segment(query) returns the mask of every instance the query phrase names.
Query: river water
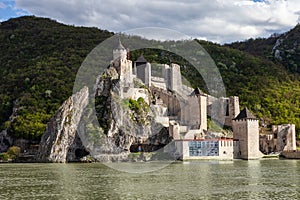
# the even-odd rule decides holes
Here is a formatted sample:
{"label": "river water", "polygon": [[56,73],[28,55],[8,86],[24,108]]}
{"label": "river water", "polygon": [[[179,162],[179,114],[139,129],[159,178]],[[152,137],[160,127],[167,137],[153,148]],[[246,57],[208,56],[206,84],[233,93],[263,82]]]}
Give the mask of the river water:
{"label": "river water", "polygon": [[[260,160],[246,161],[238,160],[236,161],[207,161],[177,162],[169,165],[162,169],[146,173],[135,174],[118,171],[99,163],[82,164],[0,164],[0,199],[102,199],[252,199],[300,199],[300,160]],[[140,163],[140,165],[145,165],[145,163]]]}

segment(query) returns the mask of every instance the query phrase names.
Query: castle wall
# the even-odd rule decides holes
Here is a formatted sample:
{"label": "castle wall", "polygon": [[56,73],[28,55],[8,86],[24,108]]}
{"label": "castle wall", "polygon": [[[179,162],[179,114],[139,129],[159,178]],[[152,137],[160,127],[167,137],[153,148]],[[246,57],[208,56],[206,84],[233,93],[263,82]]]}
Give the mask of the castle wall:
{"label": "castle wall", "polygon": [[153,77],[152,75],[151,80],[151,85],[154,85],[152,86],[160,88],[166,90],[167,90],[167,86],[164,78],[157,77]]}
{"label": "castle wall", "polygon": [[210,104],[208,106],[208,115],[213,119],[221,124],[226,124],[225,118],[226,116],[226,107],[228,104],[227,102],[228,98],[220,97],[222,98],[213,98],[215,99],[210,98]]}
{"label": "castle wall", "polygon": [[292,151],[296,150],[296,140],[295,125],[293,124],[284,124],[282,125],[273,125],[272,128],[272,134],[264,135],[260,135],[259,141],[260,145],[260,148],[262,152],[268,154],[272,152]]}
{"label": "castle wall", "polygon": [[226,139],[222,140],[219,140],[219,157],[223,159],[233,159],[234,157],[234,141],[231,139]]}
{"label": "castle wall", "polygon": [[218,98],[213,97],[208,95],[207,102],[207,112],[210,117],[223,125],[232,127],[232,119],[234,119],[240,112],[239,102],[239,98],[236,96],[232,96],[228,98],[224,97]]}
{"label": "castle wall", "polygon": [[151,91],[153,96],[154,96],[160,100],[162,100],[164,105],[168,108],[168,116],[177,116],[180,120],[181,114],[181,108],[179,100],[173,93],[156,87],[151,87]]}
{"label": "castle wall", "polygon": [[[274,144],[276,147],[276,151],[285,151],[296,150],[296,138],[295,125],[293,124],[285,124],[281,125],[273,125],[272,128],[274,136]],[[275,139],[275,135],[277,139],[276,141]]]}
{"label": "castle wall", "polygon": [[196,136],[202,135],[202,130],[198,129],[190,129],[188,130],[187,131],[185,135],[184,134],[184,139],[188,139],[192,140],[196,138],[194,137],[197,137],[196,139],[198,139],[198,137]]}
{"label": "castle wall", "polygon": [[274,139],[272,134],[268,134],[264,135],[260,135],[259,138],[259,148],[262,153],[267,154],[268,154],[275,151],[274,141],[276,140],[277,142],[277,139]]}

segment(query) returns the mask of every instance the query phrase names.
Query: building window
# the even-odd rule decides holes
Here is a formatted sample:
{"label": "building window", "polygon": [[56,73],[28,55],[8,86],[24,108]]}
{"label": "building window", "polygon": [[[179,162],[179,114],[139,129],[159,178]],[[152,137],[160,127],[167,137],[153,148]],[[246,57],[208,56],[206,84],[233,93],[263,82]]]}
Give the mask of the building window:
{"label": "building window", "polygon": [[189,156],[218,156],[219,154],[219,141],[191,141],[187,144],[189,144]]}
{"label": "building window", "polygon": [[226,116],[229,116],[229,102],[230,101],[226,100],[225,111]]}

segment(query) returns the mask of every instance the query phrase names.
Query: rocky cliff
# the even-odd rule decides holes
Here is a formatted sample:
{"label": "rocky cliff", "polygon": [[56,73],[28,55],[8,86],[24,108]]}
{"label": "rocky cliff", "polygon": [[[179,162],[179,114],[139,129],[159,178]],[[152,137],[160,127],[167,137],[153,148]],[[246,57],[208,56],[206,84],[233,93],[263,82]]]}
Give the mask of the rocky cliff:
{"label": "rocky cliff", "polygon": [[[110,67],[105,73],[99,76],[94,87],[95,93],[95,104],[97,120],[99,123],[98,137],[97,142],[90,138],[91,134],[95,136],[92,132],[86,129],[84,132],[85,143],[92,156],[99,161],[109,161],[124,160],[128,159],[127,156],[130,151],[138,151],[138,145],[144,144],[143,150],[148,151],[154,151],[168,143],[172,140],[166,128],[154,118],[159,114],[156,107],[151,102],[151,92],[145,88],[141,81],[135,80],[136,85],[131,85],[130,88],[136,88],[139,84],[139,90],[143,90],[146,99],[134,100],[130,98],[121,98],[120,91],[125,89],[119,81],[119,75],[117,71],[114,67]],[[95,123],[91,123],[87,126],[95,125]],[[98,128],[93,127],[94,130]],[[131,90],[127,88],[126,90]]]}
{"label": "rocky cliff", "polygon": [[85,150],[77,133],[77,129],[81,119],[82,114],[84,110],[88,103],[89,89],[85,87],[73,95],[63,103],[54,116],[52,117],[47,125],[46,131],[42,137],[39,148],[39,153],[37,157],[39,161],[48,162],[46,161],[55,162],[59,162],[78,161],[82,157],[88,153]]}
{"label": "rocky cliff", "polygon": [[7,130],[4,130],[0,132],[0,152],[6,152],[11,145],[12,147],[13,141],[13,139],[7,134]]}
{"label": "rocky cliff", "polygon": [[[142,90],[146,99],[140,98],[136,100],[130,98],[121,98],[120,93],[124,88],[119,80],[119,75],[115,67],[111,67],[98,77],[94,86],[94,92],[90,95],[87,87],[84,88],[66,100],[49,122],[40,143],[38,161],[62,162],[79,161],[84,156],[88,154],[98,161],[121,161],[128,160],[128,155],[130,151],[138,151],[138,146],[143,145],[143,151],[154,151],[159,149],[170,142],[172,138],[169,134],[167,128],[162,125],[155,117],[159,115],[157,105],[151,104],[151,92],[140,82],[138,83],[139,87],[135,86],[133,82],[127,91],[131,89],[135,91]],[[90,101],[89,103],[89,98],[95,98],[95,105]]]}

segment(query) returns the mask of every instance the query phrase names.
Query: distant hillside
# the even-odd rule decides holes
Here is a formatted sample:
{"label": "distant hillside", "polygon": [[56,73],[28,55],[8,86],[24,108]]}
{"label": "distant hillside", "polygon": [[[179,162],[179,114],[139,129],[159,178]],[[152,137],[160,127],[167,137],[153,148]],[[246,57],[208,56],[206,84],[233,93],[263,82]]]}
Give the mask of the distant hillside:
{"label": "distant hillside", "polygon": [[[95,28],[74,27],[61,24],[49,19],[28,16],[9,20],[0,24],[0,73],[2,77],[0,81],[0,124],[2,129],[7,128],[11,134],[17,137],[34,138],[39,138],[44,131],[47,122],[64,100],[72,94],[72,88],[76,73],[86,55],[100,42],[113,35],[113,33]],[[202,41],[198,41],[211,55],[215,61],[222,75],[228,95],[238,95],[242,105],[247,107],[268,124],[277,123],[295,123],[299,130],[300,124],[300,91],[299,76],[286,70],[283,64],[269,58],[273,53],[267,54],[273,47],[270,39],[264,39],[261,45],[267,47],[260,53],[254,54],[259,51],[258,45],[252,45],[257,49],[252,52],[251,44],[232,44],[233,48]],[[205,86],[199,77],[185,61],[173,55],[172,60],[187,66],[182,72],[193,86],[199,86],[205,90]],[[149,61],[166,63],[168,55],[160,53],[155,50],[141,50]],[[132,52],[133,59],[140,55],[140,52]],[[9,116],[14,112],[15,120],[9,120]],[[269,43],[269,45],[265,45],[265,40]]]}
{"label": "distant hillside", "polygon": [[234,48],[253,54],[253,55],[263,57],[282,64],[291,72],[300,74],[300,25],[298,25],[289,31],[283,34],[275,34],[268,38],[252,39],[242,42],[238,42],[230,44],[227,46]]}
{"label": "distant hillside", "polygon": [[268,124],[295,123],[299,131],[300,124],[300,98],[299,100],[300,91],[299,76],[294,73],[290,73],[283,65],[262,56],[255,56],[249,53],[234,49],[229,47],[209,44],[207,45],[203,44],[203,46],[211,55],[215,61],[222,75],[227,91],[227,95],[239,95],[241,104],[250,108],[261,120],[263,119],[267,125]]}

